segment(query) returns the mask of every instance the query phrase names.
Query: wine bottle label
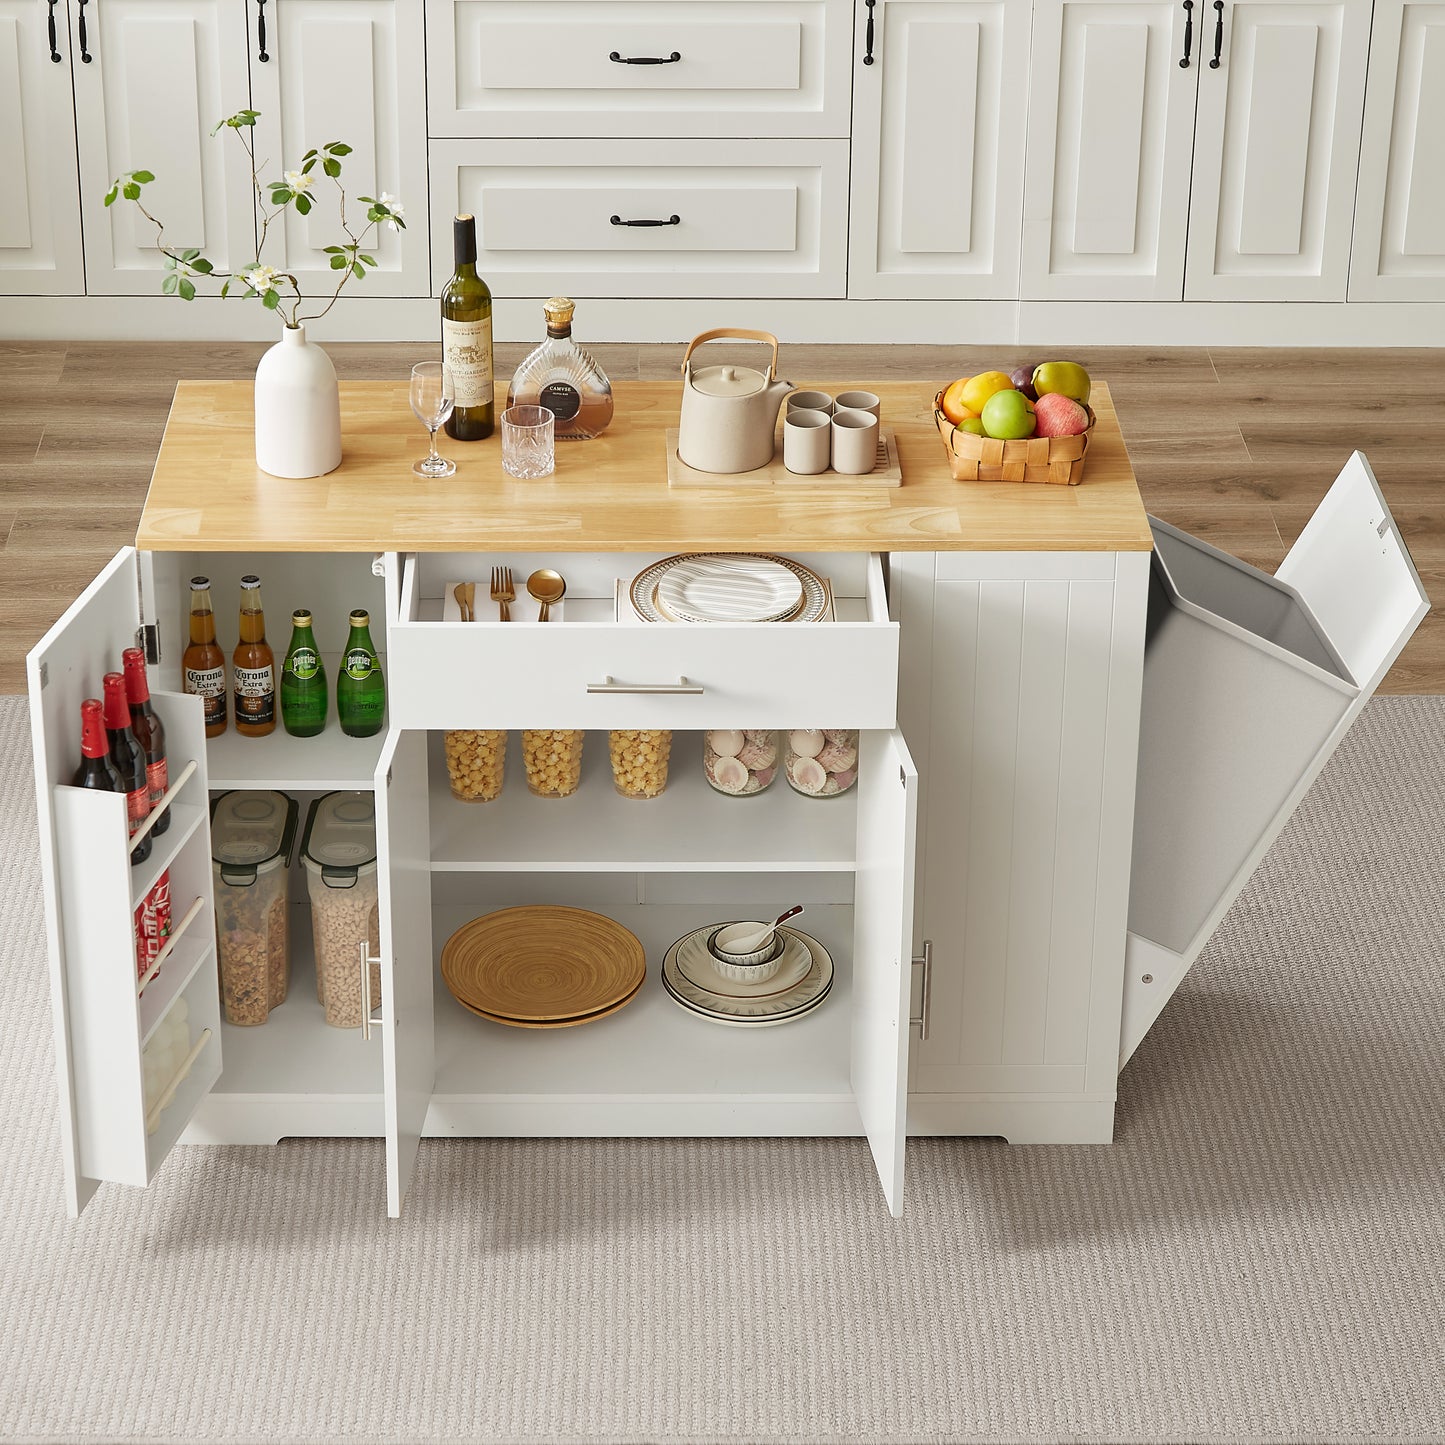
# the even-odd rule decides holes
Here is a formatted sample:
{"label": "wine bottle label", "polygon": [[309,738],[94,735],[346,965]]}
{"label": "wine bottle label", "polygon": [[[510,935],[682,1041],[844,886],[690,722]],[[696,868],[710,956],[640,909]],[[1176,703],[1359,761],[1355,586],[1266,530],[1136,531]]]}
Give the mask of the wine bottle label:
{"label": "wine bottle label", "polygon": [[268,665],[261,668],[234,667],[237,721],[252,724],[273,723],[275,715],[275,688],[274,667]]}
{"label": "wine bottle label", "polygon": [[540,405],[552,411],[557,422],[564,422],[572,419],[581,408],[581,395],[577,388],[568,382],[556,381],[548,384],[541,389],[540,398]]}
{"label": "wine bottle label", "polygon": [[168,787],[168,769],[166,759],[163,758],[157,762],[148,762],[146,770],[151,808],[157,806]]}
{"label": "wine bottle label", "polygon": [[144,786],[127,793],[127,810],[128,832],[132,837],[149,814],[150,808],[150,799],[148,787]]}
{"label": "wine bottle label", "polygon": [[285,660],[284,670],[299,680],[309,680],[317,674],[319,661],[316,651],[306,647],[301,647],[292,651]]}
{"label": "wine bottle label", "polygon": [[371,676],[375,668],[376,660],[370,652],[363,648],[350,649],[345,657],[344,669],[347,675],[354,680],[362,681]]}
{"label": "wine bottle label", "polygon": [[451,374],[456,408],[461,409],[490,405],[493,399],[492,321],[489,317],[479,321],[459,321],[442,318],[442,334],[445,364]]}

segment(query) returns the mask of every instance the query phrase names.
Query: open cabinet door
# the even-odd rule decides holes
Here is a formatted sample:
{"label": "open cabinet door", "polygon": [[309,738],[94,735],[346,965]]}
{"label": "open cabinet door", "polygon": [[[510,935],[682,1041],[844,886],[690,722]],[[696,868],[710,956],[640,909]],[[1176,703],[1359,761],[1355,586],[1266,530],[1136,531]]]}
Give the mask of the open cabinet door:
{"label": "open cabinet door", "polygon": [[388,1214],[397,1218],[412,1175],[435,1078],[430,842],[426,733],[398,729],[390,734],[380,756],[375,781],[378,835],[380,931],[382,951],[381,994],[387,1169]]}
{"label": "open cabinet door", "polygon": [[[70,786],[80,757],[80,703],[101,694],[103,673],[121,668],[122,649],[135,645],[140,619],[140,574],[135,549],[123,549],[28,655],[27,663],[45,916],[51,981],[67,1210],[77,1216],[104,1180],[142,1186],[151,1181],[220,1073],[221,1059],[202,700],[152,689],[153,702],[166,727],[170,771],[165,832],[152,832],[150,855],[132,867],[124,797]],[[159,898],[170,911],[170,939],[148,932],[144,955],[137,936],[137,910],[151,910]],[[171,1010],[184,997],[189,1015],[183,1025]]]}
{"label": "open cabinet door", "polygon": [[890,1212],[895,1218],[902,1215],[917,799],[917,772],[899,732],[868,731],[860,734],[853,979],[852,1086]]}

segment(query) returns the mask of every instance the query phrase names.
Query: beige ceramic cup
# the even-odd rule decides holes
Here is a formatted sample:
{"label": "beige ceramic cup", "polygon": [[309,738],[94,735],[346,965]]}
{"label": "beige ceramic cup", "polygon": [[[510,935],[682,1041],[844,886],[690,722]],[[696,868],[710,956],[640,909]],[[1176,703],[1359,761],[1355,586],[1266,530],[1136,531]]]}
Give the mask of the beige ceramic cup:
{"label": "beige ceramic cup", "polygon": [[835,401],[836,411],[856,410],[869,412],[875,418],[881,418],[881,400],[876,394],[862,390],[839,393]]}
{"label": "beige ceramic cup", "polygon": [[831,417],[824,411],[799,408],[785,414],[783,436],[784,467],[790,472],[801,475],[815,475],[828,470],[831,453]]}
{"label": "beige ceramic cup", "polygon": [[786,411],[791,412],[795,410],[815,410],[831,415],[835,409],[834,399],[828,394],[816,391],[794,391],[786,399]]}
{"label": "beige ceramic cup", "polygon": [[867,411],[853,410],[838,410],[831,421],[833,471],[849,475],[863,475],[871,472],[876,466],[879,429],[878,419]]}

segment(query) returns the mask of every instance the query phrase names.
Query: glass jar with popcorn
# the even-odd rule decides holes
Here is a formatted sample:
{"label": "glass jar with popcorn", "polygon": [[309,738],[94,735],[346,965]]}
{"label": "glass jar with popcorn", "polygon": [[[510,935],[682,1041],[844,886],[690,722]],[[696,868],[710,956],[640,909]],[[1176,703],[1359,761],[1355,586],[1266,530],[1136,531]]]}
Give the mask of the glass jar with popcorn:
{"label": "glass jar with popcorn", "polygon": [[616,791],[623,797],[645,799],[658,797],[666,789],[672,736],[671,730],[643,730],[628,729],[609,731],[609,750]]}
{"label": "glass jar with popcorn", "polygon": [[452,797],[464,802],[489,801],[499,796],[503,786],[506,751],[506,732],[502,730],[467,730],[447,730],[444,736],[444,748]]}
{"label": "glass jar with popcorn", "polygon": [[709,785],[715,790],[727,796],[751,796],[766,790],[774,781],[778,771],[779,757],[778,737],[775,730],[714,729],[704,734],[704,772]]}
{"label": "glass jar with popcorn", "polygon": [[857,729],[793,729],[786,734],[784,768],[788,783],[795,792],[812,797],[836,796],[855,786],[857,776],[859,735]]}
{"label": "glass jar with popcorn", "polygon": [[543,797],[564,797],[575,793],[579,785],[585,732],[581,730],[523,730],[522,735],[523,755],[528,788],[535,795]]}

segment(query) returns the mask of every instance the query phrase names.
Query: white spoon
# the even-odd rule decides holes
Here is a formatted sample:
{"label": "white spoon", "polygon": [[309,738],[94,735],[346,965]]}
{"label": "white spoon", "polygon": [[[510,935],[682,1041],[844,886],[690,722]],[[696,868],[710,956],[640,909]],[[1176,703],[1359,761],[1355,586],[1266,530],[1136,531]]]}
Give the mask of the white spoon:
{"label": "white spoon", "polygon": [[787,920],[804,912],[804,905],[796,905],[782,914],[771,924],[750,939],[735,940],[729,945],[730,951],[737,953],[747,953],[754,952],[766,945],[776,931],[777,927]]}

